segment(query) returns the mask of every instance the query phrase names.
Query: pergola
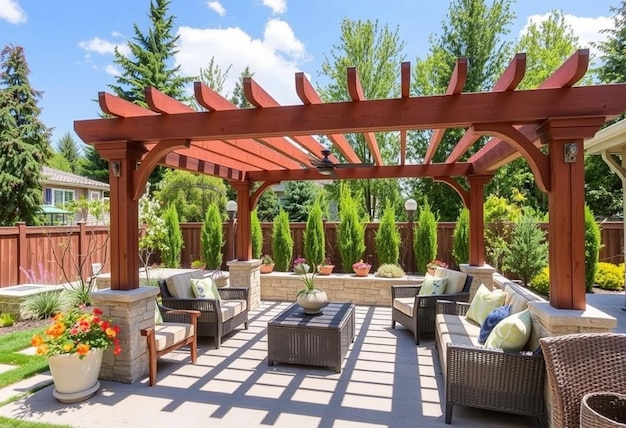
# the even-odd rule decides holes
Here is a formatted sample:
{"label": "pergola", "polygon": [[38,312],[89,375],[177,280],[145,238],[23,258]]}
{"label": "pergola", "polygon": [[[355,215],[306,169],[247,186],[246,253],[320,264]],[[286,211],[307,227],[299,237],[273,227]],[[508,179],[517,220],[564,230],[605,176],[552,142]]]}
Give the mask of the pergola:
{"label": "pergola", "polygon": [[[344,133],[363,133],[370,150],[374,165],[336,168],[335,179],[358,179],[431,177],[454,188],[470,211],[470,265],[484,266],[483,215],[483,188],[499,167],[521,156],[528,162],[539,188],[549,196],[550,304],[558,309],[585,309],[584,195],[583,141],[594,136],[605,121],[622,113],[626,107],[626,84],[573,87],[587,73],[589,50],[578,50],[535,90],[515,90],[525,74],[525,54],[517,54],[489,92],[462,93],[467,75],[468,60],[462,58],[457,61],[445,95],[410,97],[410,63],[401,63],[401,98],[365,100],[356,68],[347,69],[347,83],[351,101],[324,103],[303,72],[295,75],[296,91],[303,105],[282,106],[251,78],[243,79],[245,96],[256,108],[240,109],[200,82],[194,85],[195,99],[206,111],[197,111],[153,88],[146,88],[145,95],[149,110],[107,93],[99,93],[100,106],[111,118],[75,121],[75,130],[83,141],[93,146],[110,165],[111,205],[111,289],[130,290],[138,287],[138,202],[151,171],[159,164],[228,179],[237,192],[239,231],[236,244],[237,260],[251,259],[250,230],[250,213],[264,189],[283,180],[315,180],[320,178],[319,170],[311,165],[311,159],[321,159],[323,147],[315,136],[325,135],[332,143],[333,150],[351,164],[362,162],[347,141]],[[420,164],[407,164],[406,159],[406,131],[433,129],[429,146]],[[376,139],[375,132],[400,132],[400,157],[396,164],[384,165]],[[435,164],[433,157],[447,128],[465,128],[465,133],[445,161]],[[459,161],[477,140],[486,135],[491,137],[485,145],[465,161]],[[257,190],[252,191],[253,182],[263,182]]]}

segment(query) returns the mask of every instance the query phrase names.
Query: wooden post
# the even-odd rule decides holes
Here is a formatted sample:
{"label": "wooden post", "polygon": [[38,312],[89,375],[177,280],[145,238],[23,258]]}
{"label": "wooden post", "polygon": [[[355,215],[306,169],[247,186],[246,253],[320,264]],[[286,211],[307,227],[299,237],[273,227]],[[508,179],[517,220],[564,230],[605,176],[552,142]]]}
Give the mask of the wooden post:
{"label": "wooden post", "polygon": [[252,259],[251,232],[251,220],[250,189],[251,187],[249,182],[232,182],[232,186],[237,192],[237,202],[238,206],[237,213],[237,223],[236,246],[235,254],[238,261],[246,261]]}
{"label": "wooden post", "polygon": [[469,230],[470,234],[469,239],[469,264],[472,266],[483,266],[485,262],[484,227],[484,210],[483,206],[484,192],[484,185],[489,182],[492,177],[491,175],[479,175],[468,177],[470,187],[469,192],[469,217],[470,215]]}
{"label": "wooden post", "polygon": [[22,284],[26,279],[24,275],[19,268],[21,266],[26,269],[28,268],[26,265],[28,258],[27,249],[26,222],[17,222],[18,232],[18,243],[17,247],[18,253],[18,260],[16,284]]}

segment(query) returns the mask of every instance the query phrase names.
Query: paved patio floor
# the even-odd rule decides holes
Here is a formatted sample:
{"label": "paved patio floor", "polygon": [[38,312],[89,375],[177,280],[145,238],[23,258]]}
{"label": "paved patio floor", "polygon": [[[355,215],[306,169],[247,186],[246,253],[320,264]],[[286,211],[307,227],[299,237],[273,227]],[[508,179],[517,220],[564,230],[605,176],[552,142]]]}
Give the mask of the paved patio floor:
{"label": "paved patio floor", "polygon": [[[400,327],[390,329],[390,308],[357,306],[356,311],[357,324],[356,337],[345,359],[342,371],[339,375],[328,369],[278,364],[272,368],[267,365],[266,322],[286,307],[287,303],[263,302],[260,308],[252,312],[249,331],[241,330],[228,337],[218,351],[214,349],[211,341],[200,341],[198,364],[190,365],[188,354],[183,351],[171,353],[160,360],[157,386],[147,387],[147,378],[133,384],[102,381],[100,392],[86,402],[67,405],[58,403],[52,396],[52,386],[47,386],[36,393],[0,408],[0,415],[27,420],[66,424],[76,427],[146,427],[201,426],[234,428],[245,427],[444,427],[442,399],[443,383],[433,340],[425,340],[416,348],[409,332]],[[537,427],[535,419],[457,406],[454,410],[452,425],[464,427]],[[602,302],[618,320],[622,329],[626,325],[623,293],[612,298],[602,297]],[[14,385],[14,392],[31,388],[34,381],[44,385],[50,382],[49,374],[43,374],[22,385]]]}

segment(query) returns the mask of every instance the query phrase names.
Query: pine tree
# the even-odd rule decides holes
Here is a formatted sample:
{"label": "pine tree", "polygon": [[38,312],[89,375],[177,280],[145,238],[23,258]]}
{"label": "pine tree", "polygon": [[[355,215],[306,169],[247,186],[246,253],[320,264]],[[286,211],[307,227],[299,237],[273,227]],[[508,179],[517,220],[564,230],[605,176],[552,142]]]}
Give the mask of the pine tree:
{"label": "pine tree", "polygon": [[103,160],[93,146],[87,146],[85,149],[85,156],[79,164],[79,174],[86,177],[99,181],[109,183],[108,161]]}
{"label": "pine tree", "polygon": [[536,276],[547,264],[548,258],[548,244],[546,241],[546,232],[539,228],[535,219],[531,215],[523,214],[518,221],[513,229],[510,244],[505,248],[504,263],[504,268],[509,271],[517,274],[524,285],[528,284],[532,278]]}
{"label": "pine tree", "polygon": [[236,83],[230,100],[235,105],[240,108],[250,108],[255,107],[245,98],[242,81],[244,77],[251,77],[255,74],[250,71],[249,65],[248,67],[247,65],[240,75],[239,79]]}
{"label": "pine tree", "polygon": [[70,166],[70,171],[73,173],[78,173],[79,169],[79,161],[81,156],[79,150],[78,146],[76,142],[72,137],[69,132],[62,136],[58,143],[58,151],[68,162]]}
{"label": "pine tree", "polygon": [[9,226],[23,220],[28,224],[38,224],[41,218],[39,213],[42,202],[42,190],[40,182],[42,178],[41,167],[51,155],[50,139],[51,131],[38,119],[42,109],[36,104],[42,96],[41,92],[31,88],[28,77],[30,73],[23,48],[20,46],[6,45],[0,53],[0,226]]}
{"label": "pine tree", "polygon": [[283,209],[288,213],[290,221],[297,222],[303,222],[307,220],[310,209],[318,195],[318,188],[312,181],[288,181],[285,185],[285,196],[283,205]]}

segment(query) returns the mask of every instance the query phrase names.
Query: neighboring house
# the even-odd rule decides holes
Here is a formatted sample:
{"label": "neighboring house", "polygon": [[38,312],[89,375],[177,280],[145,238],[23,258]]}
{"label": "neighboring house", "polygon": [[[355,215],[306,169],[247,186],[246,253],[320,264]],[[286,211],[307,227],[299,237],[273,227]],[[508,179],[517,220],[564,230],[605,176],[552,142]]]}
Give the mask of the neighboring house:
{"label": "neighboring house", "polygon": [[101,182],[75,174],[43,166],[42,171],[44,177],[42,183],[44,206],[42,209],[50,218],[50,223],[56,224],[69,222],[71,218],[71,222],[84,221],[88,223],[95,223],[96,219],[87,212],[80,213],[75,218],[68,217],[68,221],[65,221],[65,214],[54,210],[53,208],[62,209],[66,203],[79,199],[82,197],[89,201],[105,199],[108,195],[110,188],[109,184]]}

